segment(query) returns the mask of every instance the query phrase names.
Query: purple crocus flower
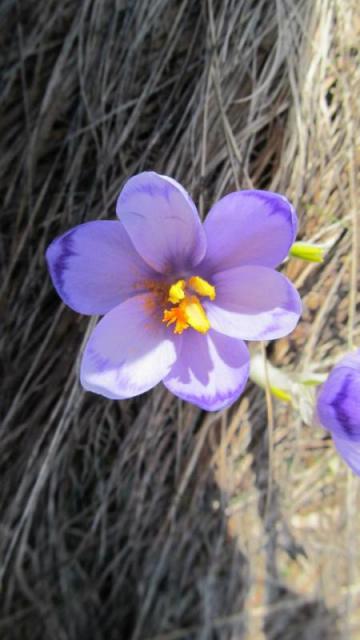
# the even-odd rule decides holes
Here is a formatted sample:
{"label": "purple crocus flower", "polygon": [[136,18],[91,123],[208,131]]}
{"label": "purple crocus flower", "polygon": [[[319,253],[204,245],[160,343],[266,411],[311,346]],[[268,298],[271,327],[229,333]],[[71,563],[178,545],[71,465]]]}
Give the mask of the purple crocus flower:
{"label": "purple crocus flower", "polygon": [[251,190],[231,193],[215,204],[202,225],[195,205],[185,190],[174,179],[151,172],[144,172],[129,179],[118,197],[116,209],[119,221],[95,221],[80,225],[53,241],[47,251],[48,267],[56,290],[65,303],[79,313],[103,315],[86,345],[81,364],[81,382],[84,388],[112,399],[130,398],[148,390],[161,381],[174,394],[207,410],[218,410],[230,405],[241,393],[248,379],[249,355],[243,340],[268,340],[288,335],[297,324],[301,310],[299,295],[287,278],[274,269],[287,255],[296,235],[297,219],[293,208],[283,196],[270,192]]}
{"label": "purple crocus flower", "polygon": [[360,349],[342,358],[332,370],[327,379],[320,389],[317,400],[317,416],[323,427],[330,431],[335,445],[340,455],[355,473],[360,475]]}

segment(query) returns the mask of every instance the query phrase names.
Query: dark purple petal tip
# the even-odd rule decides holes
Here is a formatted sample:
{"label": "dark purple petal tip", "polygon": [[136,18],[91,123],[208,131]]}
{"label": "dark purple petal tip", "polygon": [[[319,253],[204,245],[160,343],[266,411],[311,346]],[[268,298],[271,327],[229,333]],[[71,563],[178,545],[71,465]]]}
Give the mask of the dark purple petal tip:
{"label": "dark purple petal tip", "polygon": [[74,248],[73,236],[75,229],[72,229],[60,237],[55,239],[49,246],[45,255],[48,268],[53,284],[57,292],[62,299],[68,306],[72,306],[69,298],[64,286],[64,275],[70,259],[76,256],[76,252]]}
{"label": "dark purple petal tip", "polygon": [[276,193],[258,190],[245,190],[228,194],[213,205],[204,223],[204,228],[207,235],[207,252],[204,263],[204,270],[221,271],[241,266],[256,265],[275,267],[281,263],[287,256],[296,236],[298,224],[295,209],[285,197]]}
{"label": "dark purple petal tip", "polygon": [[136,252],[125,230],[120,222],[116,221],[93,221],[79,225],[53,241],[46,252],[46,258],[50,274],[55,288],[62,299],[69,307],[81,313],[90,315],[105,314],[126,299],[133,296],[136,291],[134,287],[139,282],[151,276],[149,268]]}
{"label": "dark purple petal tip", "polygon": [[[344,357],[333,369],[319,391],[317,402],[317,415],[323,427],[330,431],[333,437],[336,447],[347,463],[355,470],[357,458],[358,460],[357,469],[360,470],[360,350]],[[349,462],[350,457],[352,462]]]}

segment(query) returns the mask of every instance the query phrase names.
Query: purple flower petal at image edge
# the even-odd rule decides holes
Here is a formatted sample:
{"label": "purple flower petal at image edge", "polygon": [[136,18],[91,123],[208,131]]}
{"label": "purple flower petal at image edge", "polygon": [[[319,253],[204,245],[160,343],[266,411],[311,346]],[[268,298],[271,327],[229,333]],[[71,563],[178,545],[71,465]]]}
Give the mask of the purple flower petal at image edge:
{"label": "purple flower petal at image edge", "polygon": [[144,172],[128,179],[117,200],[116,211],[137,251],[152,268],[162,273],[184,269],[190,269],[196,266],[204,256],[206,248],[206,239],[196,207],[191,198],[179,183],[169,177],[160,175],[153,172]]}
{"label": "purple flower petal at image edge", "polygon": [[70,307],[79,313],[91,315],[104,314],[135,293],[134,284],[138,281],[150,277],[150,269],[137,253],[131,243],[126,232],[120,222],[116,221],[94,221],[79,225],[53,241],[47,249],[46,256],[49,270],[54,286],[62,300]]}
{"label": "purple flower petal at image edge", "polygon": [[316,410],[318,419],[322,426],[331,433],[337,450],[354,472],[360,475],[360,349],[352,353],[348,354],[333,368],[324,384],[320,388],[318,393]]}
{"label": "purple flower petal at image edge", "polygon": [[229,336],[245,340],[268,340],[282,337],[289,334],[295,327],[299,319],[302,308],[301,300],[295,288],[287,278],[280,273],[270,268],[259,266],[245,266],[217,273],[213,276],[212,281],[216,289],[216,299],[212,301],[206,301],[204,304],[210,323],[214,330]]}
{"label": "purple flower petal at image edge", "polygon": [[360,349],[358,351],[348,355],[341,359],[337,365],[333,368],[325,382],[319,390],[317,400],[317,414],[321,424],[335,436],[353,441],[360,441]]}
{"label": "purple flower petal at image edge", "polygon": [[285,197],[276,193],[257,190],[245,190],[228,194],[212,206],[204,222],[204,228],[207,239],[207,251],[204,263],[204,268],[209,271],[220,271],[244,265],[259,265],[271,267],[276,267],[286,258],[296,236],[297,230],[297,217],[294,209]]}
{"label": "purple flower petal at image edge", "polygon": [[167,376],[163,381],[166,387],[173,393],[183,399],[209,411],[214,411],[222,409],[230,405],[240,396],[247,382],[249,371],[249,353],[244,343],[233,339],[210,330],[205,336],[193,331],[183,335],[183,340],[180,354]]}
{"label": "purple flower petal at image edge", "polygon": [[161,322],[148,311],[152,304],[152,297],[146,293],[127,300],[111,311],[98,323],[88,341],[82,359],[80,377],[82,385],[85,389],[112,399],[121,399],[133,397],[150,389],[161,381],[168,373],[176,358],[175,344],[172,335]]}

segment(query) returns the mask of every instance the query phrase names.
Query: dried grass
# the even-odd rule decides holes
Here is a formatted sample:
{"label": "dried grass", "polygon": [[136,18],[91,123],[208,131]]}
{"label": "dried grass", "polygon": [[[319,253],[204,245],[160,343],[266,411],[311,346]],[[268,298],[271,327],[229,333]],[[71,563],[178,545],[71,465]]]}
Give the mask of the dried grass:
{"label": "dried grass", "polygon": [[148,167],[178,178],[199,202],[202,215],[216,198],[236,187],[254,186],[282,191],[298,205],[302,236],[331,240],[333,248],[322,266],[290,262],[286,268],[305,298],[304,320],[291,337],[267,348],[273,361],[299,370],[310,365],[327,371],[340,353],[359,341],[357,282],[358,224],[357,220],[359,149],[356,144],[360,121],[356,90],[359,85],[359,14],[354,0],[152,0],[82,0],[5,0],[1,5],[1,193],[2,197],[1,280],[3,320],[0,448],[2,579],[0,631],[2,639],[101,640],[239,639],[306,640],[359,637],[359,486],[335,455],[330,441],[321,430],[306,428],[288,407],[274,405],[274,430],[269,451],[264,394],[251,386],[234,408],[209,416],[174,399],[162,387],[134,401],[115,403],[84,393],[78,386],[78,356],[84,335],[92,326],[58,302],[45,271],[44,250],[53,236],[84,220],[113,216],[115,198],[125,178]]}

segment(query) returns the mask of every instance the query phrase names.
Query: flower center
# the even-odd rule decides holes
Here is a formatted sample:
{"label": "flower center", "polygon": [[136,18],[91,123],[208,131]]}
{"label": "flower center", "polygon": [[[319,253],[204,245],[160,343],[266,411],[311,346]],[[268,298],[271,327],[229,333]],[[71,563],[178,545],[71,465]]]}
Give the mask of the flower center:
{"label": "flower center", "polygon": [[210,284],[205,280],[198,276],[193,276],[186,280],[181,279],[170,286],[168,293],[168,302],[172,304],[170,308],[164,310],[162,321],[168,325],[175,324],[174,333],[179,334],[190,327],[201,333],[206,333],[210,328],[210,324],[203,307],[198,296],[207,297],[211,300],[214,300],[216,295],[215,287]]}

